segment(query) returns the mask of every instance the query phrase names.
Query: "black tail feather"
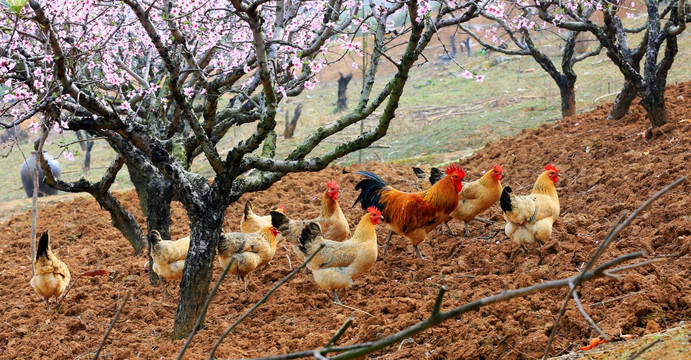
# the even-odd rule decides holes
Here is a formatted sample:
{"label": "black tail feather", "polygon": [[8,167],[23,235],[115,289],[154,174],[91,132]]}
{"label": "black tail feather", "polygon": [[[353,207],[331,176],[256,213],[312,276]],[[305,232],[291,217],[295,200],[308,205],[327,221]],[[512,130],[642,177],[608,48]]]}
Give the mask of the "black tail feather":
{"label": "black tail feather", "polygon": [[281,232],[285,231],[287,229],[290,219],[285,215],[277,211],[270,211],[272,226]]}
{"label": "black tail feather", "polygon": [[253,208],[252,204],[250,200],[247,200],[246,204],[245,205],[243,219],[246,220],[250,212],[252,212]]}
{"label": "black tail feather", "polygon": [[308,244],[312,242],[317,236],[321,236],[321,229],[318,223],[312,222],[307,225],[302,231],[298,239],[298,249],[306,255],[309,255],[307,248]]}
{"label": "black tail feather", "polygon": [[47,253],[49,245],[49,241],[50,237],[48,231],[46,231],[48,230],[44,231],[39,240],[37,248],[36,256],[36,260],[37,260],[42,256],[46,256],[47,258]]}
{"label": "black tail feather", "polygon": [[436,184],[438,181],[445,177],[445,173],[441,170],[439,168],[433,167],[432,167],[430,171],[430,175],[429,180],[432,185]]}
{"label": "black tail feather", "polygon": [[149,238],[149,245],[151,246],[155,245],[162,240],[160,233],[156,230],[152,230],[150,233]]}
{"label": "black tail feather", "polygon": [[503,212],[512,211],[511,199],[510,195],[512,191],[511,187],[507,186],[503,189],[500,199],[500,206]]}
{"label": "black tail feather", "polygon": [[425,179],[427,176],[426,172],[422,169],[418,167],[412,167],[413,170],[417,178],[421,179]]}
{"label": "black tail feather", "polygon": [[380,210],[384,210],[384,205],[380,202],[381,194],[381,189],[387,186],[385,181],[375,174],[367,171],[358,171],[357,173],[368,178],[363,180],[356,185],[355,190],[361,190],[361,192],[358,196],[353,205],[354,206],[359,202],[364,210],[371,206],[375,206]]}

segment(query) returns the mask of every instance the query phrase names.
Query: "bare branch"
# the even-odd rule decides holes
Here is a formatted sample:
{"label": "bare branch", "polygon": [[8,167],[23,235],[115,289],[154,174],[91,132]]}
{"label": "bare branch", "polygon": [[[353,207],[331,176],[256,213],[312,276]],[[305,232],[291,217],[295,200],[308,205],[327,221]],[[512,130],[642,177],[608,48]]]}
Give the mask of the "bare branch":
{"label": "bare branch", "polygon": [[129,298],[131,293],[129,288],[126,293],[122,303],[118,309],[111,322],[95,354],[93,359],[96,360],[98,359],[101,352],[105,345],[107,339],[110,333],[117,321],[121,313]]}
{"label": "bare branch", "polygon": [[214,355],[220,345],[227,335],[238,325],[243,321],[254,311],[267,301],[270,296],[281,286],[293,277],[293,276],[306,267],[309,262],[325,247],[323,243],[314,253],[307,258],[304,262],[271,288],[254,306],[249,309],[229,327],[224,332],[214,345],[210,353],[209,360],[214,360]]}
{"label": "bare branch", "polygon": [[205,316],[211,301],[215,295],[220,285],[226,276],[235,261],[233,256],[219,277],[215,285],[212,289],[208,296],[196,321],[194,327],[192,331],[185,342],[176,360],[181,360],[189,345],[194,337],[198,331]]}

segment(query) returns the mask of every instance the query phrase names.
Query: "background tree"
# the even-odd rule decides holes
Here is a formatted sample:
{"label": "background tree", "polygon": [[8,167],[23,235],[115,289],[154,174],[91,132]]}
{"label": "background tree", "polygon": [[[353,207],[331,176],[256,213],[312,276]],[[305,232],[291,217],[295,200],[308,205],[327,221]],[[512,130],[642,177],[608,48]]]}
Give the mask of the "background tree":
{"label": "background tree", "polygon": [[336,111],[339,112],[347,110],[347,86],[352,79],[353,75],[352,72],[345,76],[339,71],[338,87],[337,98],[337,106]]}
{"label": "background tree", "polygon": [[[146,213],[148,230],[159,229],[165,235],[170,223],[170,198],[180,201],[190,220],[191,243],[183,276],[173,338],[185,337],[191,330],[208,293],[215,254],[226,209],[244,193],[264,190],[290,172],[321,170],[337,158],[366,147],[385,135],[394,116],[410,70],[438,29],[468,21],[485,2],[442,1],[434,14],[431,1],[369,2],[362,10],[358,2],[349,0],[293,1],[152,1],[126,0],[122,2],[69,0],[57,2],[28,1],[30,6],[1,13],[4,21],[11,26],[2,35],[0,77],[9,89],[4,110],[14,117],[3,125],[10,128],[25,121],[41,122],[45,132],[57,128],[88,132],[104,139],[119,155],[99,183],[63,184],[75,191],[88,191],[97,198],[109,198],[108,187],[117,172],[126,164]],[[279,101],[315,87],[315,75],[332,61],[327,53],[372,51],[357,106],[338,120],[318,128],[284,158],[276,159],[276,113]],[[329,151],[314,151],[325,139],[370,116],[382,106],[376,127]],[[254,133],[233,145],[222,157],[218,146],[230,128],[250,123]],[[380,61],[392,62],[396,71],[377,93],[373,92]],[[365,22],[373,24],[369,50],[353,39]],[[194,160],[207,161],[214,173],[213,182],[190,169]],[[405,47],[401,55],[387,53],[387,45],[396,40]]]}
{"label": "background tree", "polygon": [[[667,120],[664,97],[667,74],[673,63],[678,49],[678,37],[686,28],[686,24],[691,18],[685,12],[686,0],[672,0],[668,2],[657,0],[648,0],[645,4],[647,17],[645,27],[644,39],[637,48],[631,49],[628,44],[628,33],[619,16],[621,12],[632,11],[619,4],[598,1],[590,2],[570,1],[566,2],[554,1],[541,2],[528,6],[538,8],[540,18],[561,28],[573,31],[587,31],[593,34],[607,51],[607,55],[623,74],[625,79],[624,91],[617,100],[619,108],[613,117],[621,116],[623,107],[627,109],[633,99],[629,90],[633,88],[641,98],[641,104],[645,109],[653,127],[662,126]],[[602,12],[603,24],[598,24],[578,15],[578,9],[593,7]],[[643,72],[636,66],[644,53],[645,57]]]}
{"label": "background tree", "polygon": [[[569,31],[565,34],[560,34],[553,31],[554,27],[550,24],[539,27],[533,21],[535,12],[531,8],[525,7],[521,8],[516,7],[505,13],[501,12],[499,6],[491,6],[480,11],[481,16],[493,21],[497,24],[495,28],[486,32],[492,39],[491,43],[484,40],[467,26],[460,25],[460,28],[484,47],[494,51],[509,55],[529,55],[546,71],[555,82],[560,91],[562,117],[572,116],[576,114],[576,103],[575,86],[577,75],[574,70],[574,65],[578,62],[600,53],[601,45],[590,51],[586,51],[579,54],[575,51],[579,31]],[[556,45],[561,49],[561,71],[543,48],[534,38],[540,36],[545,39],[556,37],[565,43]],[[595,11],[594,7],[582,8],[575,10],[581,19],[589,19]],[[501,45],[507,43],[507,37],[516,48]],[[515,21],[518,17],[522,21]]]}

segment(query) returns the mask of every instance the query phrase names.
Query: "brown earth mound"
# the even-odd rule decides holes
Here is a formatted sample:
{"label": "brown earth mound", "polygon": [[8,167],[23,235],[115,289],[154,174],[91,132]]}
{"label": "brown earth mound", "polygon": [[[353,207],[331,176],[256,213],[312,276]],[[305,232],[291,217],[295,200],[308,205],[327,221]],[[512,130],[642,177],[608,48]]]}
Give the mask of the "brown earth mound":
{"label": "brown earth mound", "polygon": [[[639,105],[621,121],[606,121],[609,105],[488,145],[461,162],[470,181],[497,163],[505,167],[504,185],[510,185],[520,194],[526,194],[545,163],[554,163],[562,174],[558,184],[562,213],[547,244],[526,254],[503,234],[503,218],[497,204],[483,216],[498,221],[492,225],[471,223],[472,238],[453,238],[434,231],[420,247],[429,260],[419,260],[405,240],[395,235],[388,255],[340,297],[343,302],[373,315],[334,305],[309,276],[297,275],[225,340],[217,355],[222,358],[254,357],[298,351],[323,346],[350,315],[356,320],[341,341],[343,345],[382,338],[429,316],[439,285],[448,286],[445,309],[499,292],[576,274],[620,214],[632,211],[656,191],[688,172],[691,161],[691,122],[682,120],[691,118],[691,83],[668,88],[670,124],[642,138],[649,125]],[[0,248],[0,291],[2,295],[0,331],[0,358],[82,359],[95,350],[127,289],[133,292],[104,349],[103,359],[174,359],[184,342],[170,340],[177,302],[149,284],[145,254],[134,255],[126,240],[111,226],[108,214],[86,196],[40,210],[38,230],[50,229],[54,251],[71,269],[75,285],[59,310],[44,313],[44,305],[30,287],[29,214],[17,215],[0,226],[3,242]],[[665,255],[668,260],[627,271],[618,279],[601,279],[585,284],[580,290],[581,299],[594,320],[610,335],[651,333],[691,318],[691,258],[690,185],[688,181],[656,203],[617,238],[601,261],[641,249],[652,255]],[[532,359],[540,356],[566,290],[562,289],[532,295],[485,308],[422,333],[398,345],[376,353],[371,357],[453,359]],[[228,209],[225,229],[237,229],[244,200],[252,199],[258,213],[283,203],[289,215],[299,219],[317,216],[319,196],[326,181],[337,179],[344,190],[340,202],[351,224],[360,218],[361,210],[352,207],[358,175],[341,173],[342,167],[333,166],[319,173],[290,175],[265,192],[247,195]],[[248,276],[248,293],[236,279],[226,279],[209,310],[205,329],[198,334],[186,355],[190,359],[204,358],[219,335],[275,283],[289,272],[288,252],[281,247],[269,267]],[[596,335],[572,303],[557,335],[552,355],[577,351]],[[372,170],[401,190],[414,190],[411,168],[372,163],[350,169]],[[188,235],[188,222],[182,207],[174,205],[172,230],[175,238]],[[129,192],[117,195],[129,209],[137,209],[136,194]],[[76,279],[78,274],[91,269],[107,269],[108,276]],[[598,307],[587,305],[629,294],[636,294]],[[380,243],[389,231],[382,225],[378,229]],[[463,224],[451,223],[455,231],[461,233]],[[142,225],[145,219],[135,210]],[[461,250],[449,257],[462,243]]]}

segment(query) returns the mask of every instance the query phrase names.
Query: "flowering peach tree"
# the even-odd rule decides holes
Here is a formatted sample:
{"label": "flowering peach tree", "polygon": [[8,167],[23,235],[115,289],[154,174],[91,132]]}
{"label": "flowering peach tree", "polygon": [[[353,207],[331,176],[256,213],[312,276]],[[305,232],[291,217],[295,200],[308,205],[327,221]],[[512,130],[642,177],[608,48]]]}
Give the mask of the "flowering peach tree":
{"label": "flowering peach tree", "polygon": [[[64,191],[88,191],[111,213],[114,223],[132,231],[131,237],[143,239],[139,226],[108,191],[116,173],[126,165],[147,214],[148,228],[168,233],[170,200],[174,195],[182,204],[190,218],[191,242],[183,276],[174,332],[175,339],[189,334],[208,293],[216,247],[220,237],[225,210],[244,193],[264,190],[290,172],[321,170],[337,158],[366,147],[385,135],[393,118],[412,66],[438,30],[470,20],[489,1],[443,0],[362,1],[350,0],[121,0],[64,0],[60,1],[4,0],[1,5],[0,71],[3,93],[0,124],[7,129],[27,121],[36,132],[83,130],[104,140],[119,154],[97,184],[82,180],[69,184],[52,178],[44,160],[42,166],[49,180]],[[284,158],[276,158],[276,112],[281,101],[318,87],[315,75],[348,52],[370,54],[356,108],[335,121],[318,127]],[[329,137],[379,111],[377,126],[357,137],[317,156],[313,150]],[[217,146],[230,129],[243,124],[252,124],[253,134],[222,155]],[[216,175],[213,182],[190,170],[191,162],[201,157],[206,159]],[[373,91],[381,61],[394,64],[395,74],[377,91]],[[362,45],[362,33],[367,39],[368,46]],[[404,46],[389,46],[393,40]]]}

